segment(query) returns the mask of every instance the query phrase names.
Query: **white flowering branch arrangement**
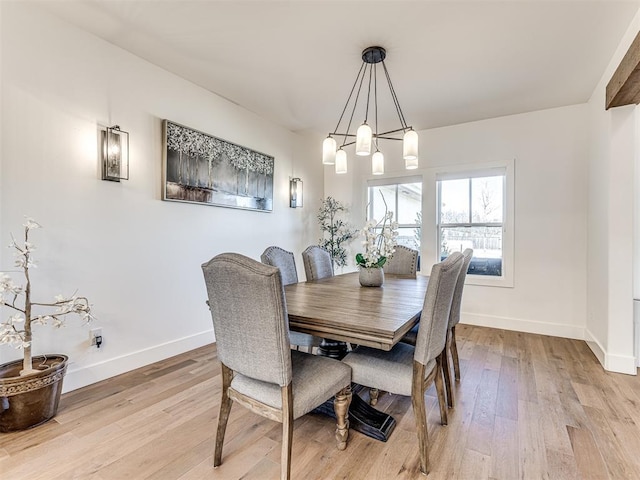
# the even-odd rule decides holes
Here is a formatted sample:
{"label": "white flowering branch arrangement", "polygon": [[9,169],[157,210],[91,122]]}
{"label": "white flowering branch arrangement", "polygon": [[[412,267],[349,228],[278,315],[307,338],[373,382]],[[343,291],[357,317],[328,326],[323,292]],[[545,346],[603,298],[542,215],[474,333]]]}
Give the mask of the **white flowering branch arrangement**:
{"label": "white flowering branch arrangement", "polygon": [[398,229],[398,225],[397,221],[393,221],[393,212],[388,211],[387,205],[383,195],[382,197],[385,207],[385,213],[381,221],[377,221],[374,219],[367,222],[361,232],[364,237],[363,244],[365,251],[356,255],[356,261],[357,265],[363,268],[382,268],[388,259],[391,258],[397,245]]}
{"label": "white flowering branch arrangement", "polygon": [[[13,310],[13,314],[4,322],[0,323],[0,344],[8,344],[24,350],[23,367],[20,376],[36,372],[32,365],[31,349],[32,339],[32,326],[50,324],[57,328],[64,326],[66,315],[73,313],[78,315],[87,323],[94,319],[91,313],[91,307],[86,297],[77,296],[75,293],[69,297],[57,295],[54,302],[48,303],[34,302],[31,298],[31,282],[28,269],[37,267],[31,253],[35,250],[35,245],[29,242],[29,234],[32,229],[42,228],[39,224],[32,219],[28,218],[24,224],[24,242],[20,245],[13,237],[9,247],[14,250],[15,258],[15,266],[23,270],[25,281],[24,286],[15,284],[7,274],[0,274],[0,306],[5,306]],[[46,314],[33,314],[33,307],[56,310]],[[24,297],[24,302],[16,303],[20,297]]]}

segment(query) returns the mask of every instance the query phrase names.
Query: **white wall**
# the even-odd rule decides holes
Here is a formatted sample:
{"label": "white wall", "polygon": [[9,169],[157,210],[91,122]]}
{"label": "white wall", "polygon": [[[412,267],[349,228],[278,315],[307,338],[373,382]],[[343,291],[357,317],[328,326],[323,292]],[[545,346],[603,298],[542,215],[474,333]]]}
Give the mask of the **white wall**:
{"label": "white wall", "polygon": [[[439,167],[458,165],[478,165],[515,159],[515,267],[513,288],[466,285],[463,301],[463,322],[516,330],[583,339],[586,315],[587,187],[586,154],[587,148],[586,105],[574,106],[493,119],[420,132],[420,170],[405,171],[399,152],[385,144],[387,177],[424,174],[423,270],[427,275],[431,264],[437,260],[435,249],[425,249],[424,244],[436,242],[434,170]],[[365,212],[364,190],[367,178],[371,178],[369,158],[354,159],[350,154],[349,172],[343,179],[335,174],[331,167],[325,167],[325,192],[351,204],[353,222],[361,227]],[[358,242],[353,245],[354,253],[359,246]]]}
{"label": "white wall", "polygon": [[[637,107],[632,105],[605,110],[605,93],[607,84],[640,29],[640,13],[637,13],[588,103],[588,115],[590,132],[589,179],[589,226],[587,330],[586,338],[593,351],[607,369],[619,372],[633,374],[637,373],[633,340],[634,336],[633,315],[633,264],[639,262],[640,249],[634,252],[633,230],[637,225],[638,212],[634,212],[634,178],[637,174],[635,163],[640,153],[640,134],[638,130]],[[635,197],[639,193],[635,185]]]}
{"label": "white wall", "polygon": [[[56,352],[70,354],[72,362],[65,383],[66,391],[205,344],[214,340],[200,265],[218,253],[231,250],[257,258],[266,246],[274,243],[297,253],[299,273],[304,277],[300,252],[319,237],[315,216],[323,190],[322,166],[309,151],[317,151],[315,143],[292,133],[143,60],[52,17],[25,2],[1,2],[2,107],[0,204],[0,244],[9,244],[9,231],[21,236],[22,215],[32,216],[45,227],[33,232],[40,267],[32,272],[35,297],[46,302],[56,294],[78,292],[90,298],[105,341],[100,351],[88,347],[88,330],[71,317],[65,330],[37,327],[35,353]],[[274,212],[270,213],[161,201],[162,144],[161,123],[164,118],[274,156]],[[119,183],[101,181],[97,155],[99,126],[117,124],[130,133],[130,180]],[[293,175],[304,179],[305,208],[292,210],[288,205],[288,178]],[[0,349],[0,362],[19,357],[21,353],[5,346]],[[12,269],[12,255],[2,248],[2,270]]]}

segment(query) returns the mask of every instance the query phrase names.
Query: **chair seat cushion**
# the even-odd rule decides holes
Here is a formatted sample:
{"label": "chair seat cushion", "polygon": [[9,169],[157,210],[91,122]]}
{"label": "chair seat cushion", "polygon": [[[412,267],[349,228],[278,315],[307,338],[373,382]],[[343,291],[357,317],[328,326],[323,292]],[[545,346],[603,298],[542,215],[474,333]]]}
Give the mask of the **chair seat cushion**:
{"label": "chair seat cushion", "polygon": [[[351,367],[337,360],[296,351],[291,351],[293,382],[293,413],[294,419],[302,416],[315,408],[333,396],[351,383]],[[282,406],[281,388],[277,385],[268,383],[239,374],[235,374],[230,387],[242,394],[280,410]]]}
{"label": "chair seat cushion", "polygon": [[[359,347],[344,357],[343,362],[352,367],[352,379],[354,383],[386,391],[392,393],[407,396],[411,396],[413,371],[414,347],[403,343],[399,343],[389,351],[385,351],[367,347]],[[426,367],[426,372],[430,372],[436,364],[434,359]]]}

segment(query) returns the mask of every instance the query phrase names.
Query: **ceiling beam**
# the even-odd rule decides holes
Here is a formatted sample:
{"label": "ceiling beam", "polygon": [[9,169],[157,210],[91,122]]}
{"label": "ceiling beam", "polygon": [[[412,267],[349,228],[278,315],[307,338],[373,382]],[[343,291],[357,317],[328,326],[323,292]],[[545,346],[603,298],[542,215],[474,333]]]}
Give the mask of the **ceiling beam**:
{"label": "ceiling beam", "polygon": [[621,106],[640,103],[640,32],[639,32],[620,63],[606,87],[606,109]]}

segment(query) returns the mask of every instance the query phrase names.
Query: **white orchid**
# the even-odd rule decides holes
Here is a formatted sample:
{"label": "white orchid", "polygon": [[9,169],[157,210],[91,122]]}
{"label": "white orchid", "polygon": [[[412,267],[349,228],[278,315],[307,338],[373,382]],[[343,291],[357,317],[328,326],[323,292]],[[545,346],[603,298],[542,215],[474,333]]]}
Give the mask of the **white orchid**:
{"label": "white orchid", "polygon": [[356,254],[356,261],[359,266],[366,268],[382,268],[386,262],[395,252],[395,248],[397,244],[398,231],[398,223],[393,221],[393,212],[386,210],[383,218],[379,221],[373,219],[366,222],[361,232],[364,237],[362,244],[365,252]]}

